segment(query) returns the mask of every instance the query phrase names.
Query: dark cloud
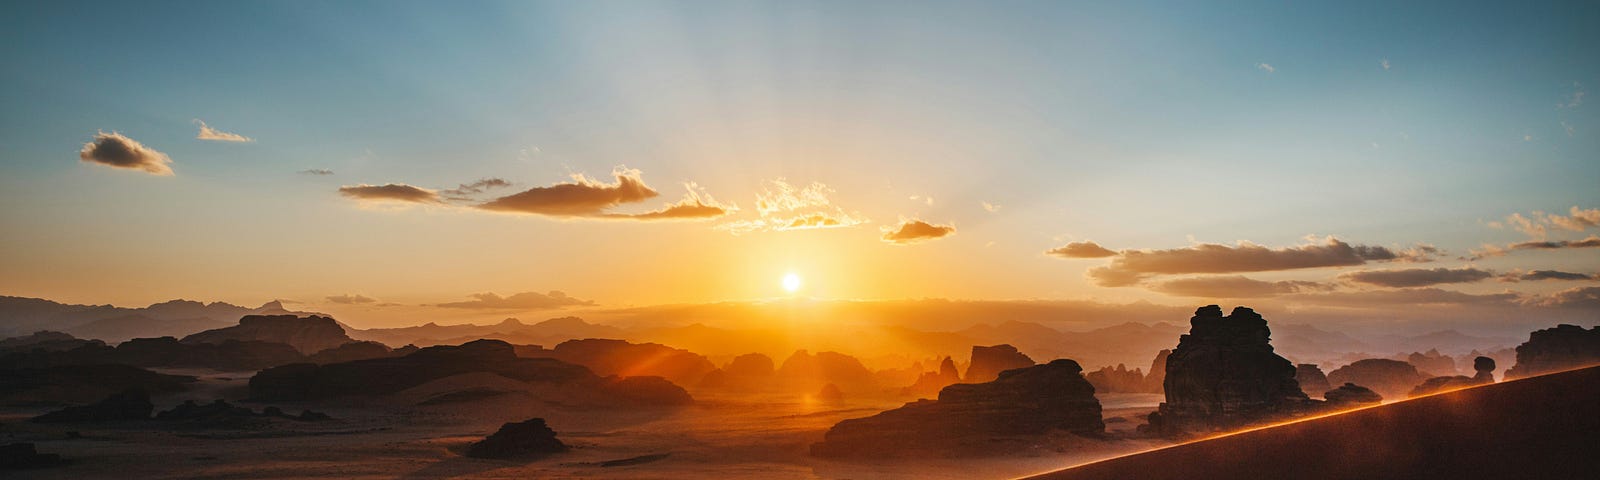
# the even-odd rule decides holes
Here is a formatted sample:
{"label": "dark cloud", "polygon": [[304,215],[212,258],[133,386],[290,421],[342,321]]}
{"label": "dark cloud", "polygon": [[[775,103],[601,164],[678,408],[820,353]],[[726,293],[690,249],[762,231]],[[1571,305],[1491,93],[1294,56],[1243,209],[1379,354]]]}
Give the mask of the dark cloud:
{"label": "dark cloud", "polygon": [[706,203],[710,200],[692,196],[676,204],[670,204],[660,210],[636,214],[606,214],[606,218],[622,218],[642,220],[700,219],[721,217],[730,213],[730,208],[713,202]]}
{"label": "dark cloud", "polygon": [[169,176],[175,174],[169,165],[173,162],[166,154],[147,147],[132,139],[115,132],[109,133],[100,132],[95,135],[94,140],[83,145],[80,151],[80,161],[100,164],[118,168],[141,170],[154,175]]}
{"label": "dark cloud", "polygon": [[955,226],[937,225],[914,219],[903,221],[898,227],[884,227],[882,240],[886,242],[903,245],[926,241],[953,235],[956,231]]}
{"label": "dark cloud", "polygon": [[1329,286],[1318,282],[1300,281],[1279,281],[1271,282],[1257,280],[1242,276],[1213,276],[1182,278],[1158,282],[1150,286],[1150,290],[1170,295],[1193,297],[1218,298],[1263,298],[1309,291],[1327,290]]}
{"label": "dark cloud", "polygon": [[456,200],[470,200],[470,195],[479,194],[491,189],[508,187],[512,184],[504,179],[496,178],[485,178],[469,184],[462,184],[454,189],[441,190],[440,193],[449,198]]}
{"label": "dark cloud", "polygon": [[493,293],[483,293],[470,295],[476,300],[470,301],[445,303],[437,304],[436,307],[475,309],[521,309],[528,310],[560,308],[570,306],[594,306],[594,302],[571,297],[563,292],[553,290],[547,293],[528,292],[518,293],[505,298]]}
{"label": "dark cloud", "polygon": [[1429,287],[1417,288],[1316,293],[1302,293],[1281,297],[1292,303],[1355,308],[1422,305],[1489,305],[1512,306],[1517,304],[1520,296],[1514,293],[1472,294]]}
{"label": "dark cloud", "polygon": [[340,187],[339,191],[342,195],[361,201],[376,201],[422,203],[432,204],[441,202],[441,198],[435,191],[419,187],[403,184],[368,185],[364,184],[361,185]]}
{"label": "dark cloud", "polygon": [[1066,258],[1103,258],[1117,255],[1117,252],[1105,248],[1091,241],[1084,241],[1082,242],[1073,242],[1054,249],[1048,250],[1045,254]]}
{"label": "dark cloud", "polygon": [[1448,268],[1420,269],[1378,270],[1351,272],[1340,275],[1341,279],[1352,282],[1387,287],[1419,287],[1443,284],[1462,283],[1472,283],[1488,279],[1494,276],[1494,272],[1469,267],[1452,269]]}
{"label": "dark cloud", "polygon": [[565,217],[597,217],[605,215],[605,210],[624,204],[641,202],[659,196],[658,192],[646,185],[640,177],[639,170],[618,169],[613,172],[616,182],[609,184],[590,179],[582,175],[573,175],[573,182],[535,188],[489,201],[477,207],[488,210]]}
{"label": "dark cloud", "polygon": [[1579,248],[1600,248],[1600,236],[1592,235],[1584,239],[1580,240],[1540,241],[1534,241],[1515,243],[1508,246],[1509,250],[1537,250],[1556,249]]}
{"label": "dark cloud", "polygon": [[365,304],[378,302],[376,299],[357,294],[358,295],[351,295],[345,294],[343,295],[331,296],[325,297],[328,302],[339,304]]}
{"label": "dark cloud", "polygon": [[1405,257],[1385,247],[1350,244],[1331,237],[1307,244],[1276,249],[1245,242],[1233,246],[1218,244],[1201,244],[1182,248],[1161,250],[1124,250],[1106,266],[1089,269],[1088,276],[1102,286],[1126,286],[1152,275],[1237,273],[1290,270],[1312,268],[1361,265],[1371,261],[1390,261],[1401,260]]}
{"label": "dark cloud", "polygon": [[330,169],[322,169],[310,169],[302,170],[296,173],[311,175],[319,175],[317,176],[333,175],[335,172]]}
{"label": "dark cloud", "polygon": [[1533,270],[1533,271],[1521,273],[1512,273],[1504,275],[1502,279],[1506,281],[1542,281],[1546,280],[1567,281],[1600,279],[1600,275],[1596,275],[1568,272],[1549,270]]}

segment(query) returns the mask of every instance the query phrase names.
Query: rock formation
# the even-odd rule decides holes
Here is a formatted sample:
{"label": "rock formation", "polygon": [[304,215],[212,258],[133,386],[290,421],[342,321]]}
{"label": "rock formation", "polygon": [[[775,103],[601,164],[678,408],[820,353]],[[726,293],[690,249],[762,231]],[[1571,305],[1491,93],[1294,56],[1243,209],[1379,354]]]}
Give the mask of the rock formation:
{"label": "rock formation", "polygon": [[693,401],[685,390],[659,377],[601,378],[584,367],[551,358],[518,358],[512,345],[499,340],[479,340],[456,346],[437,346],[424,348],[405,356],[373,359],[323,365],[304,363],[280,366],[261,371],[250,379],[250,395],[253,400],[307,400],[392,394],[436,379],[468,373],[485,372],[524,382],[560,384],[589,388],[627,403],[647,405],[679,405]]}
{"label": "rock formation", "polygon": [[249,315],[241,318],[238,325],[200,332],[184,337],[181,341],[188,344],[201,343],[220,344],[227,340],[272,342],[290,345],[303,354],[308,355],[349,343],[354,342],[334,319],[320,316],[299,317],[294,315]]}
{"label": "rock formation", "polygon": [[0,470],[13,470],[48,467],[62,465],[66,463],[58,454],[39,454],[34,443],[8,443],[0,446]]}
{"label": "rock formation", "polygon": [[1312,397],[1319,397],[1325,392],[1332,388],[1327,377],[1316,364],[1300,364],[1296,366],[1296,380],[1303,392]]}
{"label": "rock formation", "polygon": [[1145,375],[1138,367],[1130,371],[1122,364],[1117,364],[1115,368],[1109,366],[1103,367],[1099,370],[1088,373],[1085,377],[1093,385],[1098,393],[1142,393],[1146,385]]}
{"label": "rock formation", "polygon": [[1505,373],[1505,379],[1515,379],[1592,365],[1600,362],[1600,326],[1585,329],[1576,325],[1562,324],[1554,328],[1540,330],[1532,332],[1528,341],[1516,347],[1516,364]]}
{"label": "rock formation", "polygon": [[1408,395],[1412,397],[1427,395],[1445,391],[1493,383],[1495,382],[1493,374],[1495,363],[1491,358],[1479,356],[1475,359],[1474,366],[1477,372],[1473,377],[1469,377],[1456,375],[1435,377],[1428,379],[1413,389]]}
{"label": "rock formation", "polygon": [[331,419],[327,414],[304,409],[299,416],[288,415],[277,407],[266,407],[259,414],[247,407],[235,406],[219,398],[208,404],[202,404],[189,400],[169,410],[160,412],[155,415],[156,420],[204,425],[205,427],[237,428],[257,426],[270,419],[278,418],[301,421],[322,421]]}
{"label": "rock formation", "polygon": [[0,353],[43,351],[62,351],[74,349],[87,345],[102,346],[106,344],[99,340],[90,340],[80,339],[65,333],[45,330],[36,332],[30,335],[8,338],[0,340]]}
{"label": "rock formation", "polygon": [[[305,362],[320,364],[338,363],[377,358],[384,358],[397,355],[396,351],[381,343],[370,341],[358,341],[340,345],[336,347],[320,351],[305,358]],[[399,354],[411,353],[407,351]]]}
{"label": "rock formation", "polygon": [[919,397],[934,396],[945,387],[960,382],[961,378],[953,361],[950,357],[946,356],[940,362],[939,370],[935,372],[925,372],[911,385],[902,389],[901,394],[907,396]]}
{"label": "rock formation", "polygon": [[1474,359],[1474,368],[1475,372],[1474,379],[1479,382],[1486,384],[1495,382],[1494,371],[1497,367],[1495,360],[1489,357],[1483,356],[1479,356]]}
{"label": "rock formation", "polygon": [[601,339],[582,339],[563,342],[548,352],[548,357],[587,367],[598,375],[615,375],[624,377],[641,376],[659,376],[680,384],[695,385],[708,373],[717,368],[703,356],[684,350],[653,343],[634,344],[623,340]]}
{"label": "rock formation", "polygon": [[547,426],[544,418],[533,418],[522,422],[505,423],[499,430],[482,440],[471,445],[466,452],[466,456],[477,458],[500,459],[539,454],[557,453],[567,451],[569,447],[556,438],[556,433]]}
{"label": "rock formation", "polygon": [[1405,360],[1426,376],[1443,376],[1456,375],[1458,372],[1454,358],[1442,354],[1435,349],[1431,349],[1425,353],[1412,352]]}
{"label": "rock formation", "polygon": [[191,383],[195,381],[195,377],[162,374],[129,365],[100,364],[96,365],[74,365],[40,368],[0,369],[0,405],[67,405],[94,402],[113,394],[135,388],[150,392],[172,392],[184,390]]}
{"label": "rock formation", "polygon": [[836,404],[844,402],[844,393],[835,385],[830,383],[823,386],[820,390],[814,397],[819,402],[830,404]]}
{"label": "rock formation", "polygon": [[1409,363],[1388,359],[1362,359],[1328,373],[1329,382],[1335,384],[1353,383],[1369,388],[1387,398],[1402,398],[1427,378]]}
{"label": "rock formation", "polygon": [[1274,353],[1266,320],[1249,308],[1237,306],[1229,316],[1223,316],[1220,306],[1210,305],[1198,309],[1191,319],[1191,332],[1180,337],[1179,344],[1166,361],[1165,400],[1141,430],[1164,436],[1179,436],[1190,433],[1227,429],[1303,413],[1313,406],[1296,381],[1296,367],[1289,361]]}
{"label": "rock formation", "polygon": [[147,392],[141,389],[133,388],[110,396],[91,405],[69,407],[34,417],[30,421],[37,423],[61,423],[102,422],[126,420],[141,420],[149,418],[154,407]]}
{"label": "rock formation", "polygon": [[1021,353],[1014,347],[1008,344],[1001,344],[992,346],[973,346],[971,352],[971,361],[963,378],[966,383],[979,383],[991,381],[998,378],[999,373],[1008,370],[1036,365],[1034,361],[1026,355]]}
{"label": "rock formation", "polygon": [[1351,383],[1345,383],[1341,386],[1324,393],[1327,406],[1333,408],[1346,408],[1381,403],[1383,398],[1377,393],[1364,387]]}
{"label": "rock formation", "polygon": [[1152,363],[1148,373],[1145,378],[1146,386],[1143,391],[1147,393],[1163,393],[1166,374],[1166,368],[1167,360],[1172,352],[1169,348],[1159,351]]}
{"label": "rock formation", "polygon": [[1005,371],[994,381],[975,384],[965,383],[948,386],[940,392],[937,400],[921,400],[870,417],[840,421],[826,433],[823,441],[812,445],[811,454],[825,457],[940,457],[982,455],[1015,448],[1018,441],[1028,445],[1034,437],[1054,430],[1090,435],[1104,432],[1100,405],[1094,396],[1094,389],[1081,374],[1081,368],[1075,361],[1062,359],[1041,365]]}
{"label": "rock formation", "polygon": [[785,360],[775,373],[776,380],[784,386],[796,391],[808,393],[816,391],[826,384],[833,384],[845,392],[861,392],[877,389],[874,375],[855,357],[835,352],[820,352],[813,355],[802,349]]}

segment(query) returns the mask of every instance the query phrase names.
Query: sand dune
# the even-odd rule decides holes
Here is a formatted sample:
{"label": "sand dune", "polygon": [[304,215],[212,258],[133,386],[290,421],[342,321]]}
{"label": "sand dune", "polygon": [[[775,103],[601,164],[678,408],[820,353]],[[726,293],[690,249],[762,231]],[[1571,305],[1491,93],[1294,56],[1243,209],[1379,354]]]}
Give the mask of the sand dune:
{"label": "sand dune", "polygon": [[1426,478],[1495,478],[1568,479],[1591,478],[1600,470],[1600,368],[1595,367],[1477,387],[1213,438],[1106,460],[1031,477],[1040,480],[1256,478],[1331,479]]}

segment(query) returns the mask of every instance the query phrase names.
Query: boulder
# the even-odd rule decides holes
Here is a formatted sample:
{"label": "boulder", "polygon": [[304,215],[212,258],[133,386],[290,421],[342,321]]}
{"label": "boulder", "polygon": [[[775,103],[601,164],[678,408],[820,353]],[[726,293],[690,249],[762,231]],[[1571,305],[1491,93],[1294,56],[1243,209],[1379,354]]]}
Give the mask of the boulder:
{"label": "boulder", "polygon": [[1035,365],[1034,361],[1026,355],[1021,353],[1014,347],[1008,344],[1002,344],[991,346],[973,346],[971,352],[971,360],[966,373],[962,379],[967,383],[982,383],[996,379],[1000,373],[1008,370],[1027,367]]}
{"label": "boulder", "polygon": [[144,420],[149,418],[154,407],[147,392],[137,387],[110,396],[91,405],[69,407],[32,418],[31,421],[37,423],[62,423],[103,422],[129,420]]}
{"label": "boulder", "polygon": [[547,426],[544,418],[533,418],[522,422],[505,423],[499,430],[482,440],[471,445],[466,452],[466,456],[477,458],[502,459],[541,454],[557,453],[567,451],[569,447],[556,438],[556,433]]}
{"label": "boulder", "polygon": [[828,430],[823,441],[811,446],[811,454],[824,457],[940,457],[985,455],[1014,449],[1019,445],[1034,445],[1039,435],[1056,431],[1095,436],[1104,432],[1100,405],[1094,396],[1094,388],[1083,377],[1081,367],[1073,360],[1060,359],[1046,364],[1004,371],[995,381],[975,384],[966,383],[951,385],[943,389],[936,400],[921,400],[869,417],[841,421]]}
{"label": "boulder", "polygon": [[1382,397],[1377,393],[1364,387],[1351,383],[1346,383],[1337,388],[1324,393],[1327,407],[1334,408],[1345,408],[1382,403]]}
{"label": "boulder", "polygon": [[1585,329],[1576,325],[1562,324],[1554,328],[1540,330],[1532,332],[1528,341],[1516,347],[1516,364],[1504,374],[1506,379],[1514,379],[1588,366],[1600,363],[1600,326]]}
{"label": "boulder", "polygon": [[268,315],[247,315],[240,319],[238,325],[196,333],[183,338],[181,342],[189,344],[202,343],[220,344],[227,340],[250,341],[261,341],[286,344],[307,355],[354,342],[334,319],[322,316]]}
{"label": "boulder", "polygon": [[1484,356],[1479,356],[1474,359],[1474,366],[1475,374],[1474,379],[1485,384],[1495,382],[1494,371],[1496,368],[1496,363],[1494,359]]}
{"label": "boulder", "polygon": [[1296,381],[1300,386],[1301,390],[1309,396],[1320,396],[1321,392],[1325,392],[1332,388],[1327,377],[1316,364],[1300,364],[1296,366]]}
{"label": "boulder", "polygon": [[1424,382],[1427,377],[1421,373],[1410,363],[1386,359],[1362,359],[1328,373],[1328,381],[1333,384],[1352,383],[1370,388],[1386,398],[1402,398],[1414,388]]}
{"label": "boulder", "polygon": [[1178,436],[1216,430],[1225,430],[1305,413],[1315,407],[1296,381],[1296,366],[1274,352],[1266,320],[1250,308],[1237,306],[1230,315],[1224,316],[1219,306],[1209,305],[1198,309],[1190,321],[1191,332],[1180,336],[1179,344],[1167,358],[1164,388],[1165,398],[1142,431],[1164,436]]}

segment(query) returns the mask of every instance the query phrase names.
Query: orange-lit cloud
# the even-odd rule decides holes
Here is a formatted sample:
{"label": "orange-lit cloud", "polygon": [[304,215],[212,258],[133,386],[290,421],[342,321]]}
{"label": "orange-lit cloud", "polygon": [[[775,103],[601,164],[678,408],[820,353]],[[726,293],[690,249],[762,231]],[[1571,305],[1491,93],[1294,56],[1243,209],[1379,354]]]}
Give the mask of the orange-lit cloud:
{"label": "orange-lit cloud", "polygon": [[1584,309],[1600,309],[1600,287],[1590,286],[1588,287],[1577,287],[1565,290],[1546,296],[1528,302],[1533,305],[1549,307]]}
{"label": "orange-lit cloud", "polygon": [[763,191],[757,195],[756,212],[760,218],[731,221],[717,227],[736,234],[766,231],[778,231],[849,227],[867,223],[867,219],[858,213],[848,212],[832,203],[829,197],[834,191],[825,185],[815,182],[803,188],[795,188],[782,179],[768,181]]}
{"label": "orange-lit cloud", "polygon": [[1579,248],[1600,248],[1600,235],[1590,235],[1589,237],[1579,240],[1561,240],[1557,241],[1541,240],[1513,243],[1505,246],[1489,245],[1483,245],[1480,249],[1472,251],[1472,255],[1469,259],[1478,259],[1506,255],[1512,251],[1523,250],[1553,250]]}
{"label": "orange-lit cloud", "polygon": [[169,165],[173,162],[166,154],[145,146],[130,138],[115,132],[110,133],[98,132],[92,141],[84,144],[80,152],[80,161],[118,168],[140,170],[154,175],[169,176],[175,174]]}
{"label": "orange-lit cloud", "polygon": [[729,204],[721,204],[700,189],[698,185],[691,182],[685,185],[687,192],[684,198],[678,202],[669,204],[658,210],[635,214],[607,214],[606,218],[621,218],[641,220],[707,219],[724,216],[738,210],[737,206]]}
{"label": "orange-lit cloud", "polygon": [[1206,276],[1174,279],[1154,283],[1149,288],[1154,291],[1170,295],[1193,297],[1218,298],[1259,298],[1311,291],[1328,290],[1330,286],[1319,282],[1299,281],[1261,281],[1238,275],[1230,276]]}
{"label": "orange-lit cloud", "polygon": [[1549,270],[1534,270],[1527,272],[1515,272],[1506,274],[1501,277],[1502,281],[1508,281],[1512,282],[1521,281],[1547,281],[1545,280],[1557,281],[1600,280],[1600,274],[1588,274]]}
{"label": "orange-lit cloud", "polygon": [[196,119],[194,121],[200,128],[196,138],[202,140],[242,143],[248,143],[256,141],[252,138],[233,133],[225,132],[211,128],[203,121]]}
{"label": "orange-lit cloud", "polygon": [[644,183],[639,170],[619,167],[612,172],[616,183],[606,183],[578,174],[572,175],[573,181],[544,187],[537,187],[480,204],[477,208],[495,211],[541,215],[568,218],[631,219],[638,220],[699,219],[720,217],[737,209],[733,206],[719,204],[692,182],[685,185],[689,192],[680,202],[668,204],[661,209],[642,213],[623,213],[609,211],[614,208],[626,204],[638,203],[659,196],[658,192]]}
{"label": "orange-lit cloud", "polygon": [[470,295],[476,300],[459,302],[442,303],[434,306],[448,308],[479,309],[523,309],[527,310],[560,308],[571,306],[592,306],[596,305],[593,301],[583,300],[568,296],[565,292],[553,290],[543,294],[536,292],[524,292],[505,297],[492,293],[482,293]]}
{"label": "orange-lit cloud", "polygon": [[405,184],[396,184],[374,185],[361,184],[353,186],[341,186],[338,191],[343,195],[360,201],[379,202],[390,202],[436,204],[441,202],[441,198],[436,191]]}
{"label": "orange-lit cloud", "polygon": [[1552,228],[1557,229],[1579,232],[1592,228],[1600,227],[1600,208],[1583,209],[1575,205],[1568,209],[1568,215],[1553,214],[1540,211],[1533,211],[1527,216],[1517,213],[1510,214],[1502,221],[1487,222],[1487,225],[1494,228],[1504,228],[1509,227],[1528,235],[1536,240],[1544,240]]}
{"label": "orange-lit cloud", "polygon": [[1072,242],[1060,247],[1046,251],[1045,254],[1066,258],[1103,258],[1117,255],[1117,252],[1105,248],[1092,241],[1084,241],[1082,242]]}
{"label": "orange-lit cloud", "polygon": [[921,220],[911,219],[913,220],[903,220],[899,226],[887,226],[882,228],[882,240],[894,244],[904,245],[926,241],[953,235],[957,232],[955,226],[945,225],[934,225]]}
{"label": "orange-lit cloud", "polygon": [[496,178],[485,178],[469,184],[461,184],[457,188],[451,189],[441,190],[440,193],[448,198],[455,199],[469,199],[470,195],[483,193],[489,190],[499,188],[508,187],[512,184],[504,179]]}
{"label": "orange-lit cloud", "polygon": [[1352,282],[1385,287],[1419,287],[1443,284],[1462,283],[1471,283],[1485,280],[1495,276],[1494,272],[1470,267],[1462,268],[1407,269],[1391,270],[1374,270],[1351,272],[1340,275],[1340,279]]}
{"label": "orange-lit cloud", "polygon": [[1126,250],[1114,257],[1109,265],[1090,269],[1087,276],[1102,286],[1130,286],[1152,275],[1236,273],[1290,270],[1326,267],[1363,265],[1370,261],[1392,261],[1404,259],[1402,254],[1381,246],[1353,245],[1332,237],[1319,240],[1313,237],[1308,244],[1281,248],[1271,248],[1247,242],[1241,242],[1233,246],[1218,244],[1200,244],[1176,249],[1154,250]]}
{"label": "orange-lit cloud", "polygon": [[343,294],[345,295],[328,296],[324,298],[329,302],[337,304],[366,304],[378,302],[376,299],[357,294],[355,295]]}

